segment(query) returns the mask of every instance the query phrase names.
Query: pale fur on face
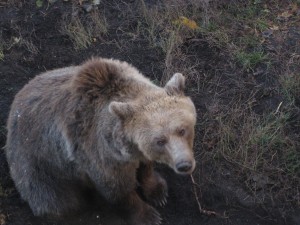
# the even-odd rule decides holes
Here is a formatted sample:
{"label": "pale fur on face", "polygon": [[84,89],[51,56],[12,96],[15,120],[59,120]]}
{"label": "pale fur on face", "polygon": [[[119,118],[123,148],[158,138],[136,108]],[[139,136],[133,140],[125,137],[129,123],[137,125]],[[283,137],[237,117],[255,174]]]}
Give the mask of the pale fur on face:
{"label": "pale fur on face", "polygon": [[[176,168],[176,164],[182,161],[186,161],[191,162],[192,166],[191,173],[195,167],[195,161],[193,155],[194,128],[196,121],[196,112],[193,104],[189,98],[182,96],[162,96],[162,97],[147,104],[145,101],[139,108],[136,104],[126,105],[128,113],[127,122],[125,128],[128,135],[132,141],[136,144],[147,160],[154,161],[165,164],[173,168],[175,172],[180,173]],[[162,140],[166,142],[163,148],[156,143]],[[180,137],[179,132],[184,129],[185,134]]]}
{"label": "pale fur on face", "polygon": [[[123,122],[125,132],[128,138],[137,145],[139,149],[147,160],[159,162],[167,165],[174,169],[175,172],[182,173],[176,169],[176,164],[183,162],[189,162],[192,166],[191,170],[186,173],[191,173],[195,167],[195,162],[193,154],[194,128],[196,121],[196,111],[194,105],[190,99],[184,95],[183,91],[184,85],[184,77],[180,74],[175,74],[166,85],[164,89],[161,89],[154,92],[144,93],[132,102],[114,102],[110,104],[110,111],[118,116]],[[184,135],[180,135],[183,129]]]}
{"label": "pale fur on face", "polygon": [[[135,137],[136,141],[139,145],[139,148],[149,160],[155,161],[169,165],[172,168],[177,172],[176,164],[181,161],[188,161],[192,163],[192,172],[195,166],[195,161],[193,155],[193,150],[194,128],[196,121],[196,114],[194,106],[188,97],[179,97],[170,96],[162,98],[143,107],[144,110],[136,115],[136,121],[140,128],[135,127]],[[158,147],[156,143],[161,140],[166,142],[163,147]],[[182,136],[178,135],[182,129],[186,133]]]}

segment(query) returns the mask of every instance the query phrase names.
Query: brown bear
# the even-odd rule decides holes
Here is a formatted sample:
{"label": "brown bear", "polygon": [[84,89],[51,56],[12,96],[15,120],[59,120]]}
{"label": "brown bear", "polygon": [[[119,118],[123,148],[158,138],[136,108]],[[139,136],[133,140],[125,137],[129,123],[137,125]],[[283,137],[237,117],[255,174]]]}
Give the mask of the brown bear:
{"label": "brown bear", "polygon": [[[196,122],[196,113],[194,105],[189,97],[184,95],[185,78],[178,72],[167,82],[164,88],[158,87],[141,74],[137,69],[125,62],[111,59],[94,58],[79,66],[73,66],[46,72],[34,78],[17,94],[11,107],[7,126],[8,132],[7,141],[5,149],[11,175],[22,198],[27,201],[35,215],[61,215],[81,207],[82,196],[80,192],[84,186],[93,186],[108,202],[121,208],[126,212],[128,223],[135,225],[153,225],[160,224],[160,214],[150,205],[162,205],[166,203],[167,191],[166,181],[153,169],[153,162],[162,163],[168,165],[178,174],[191,174],[195,167],[193,152],[194,127]],[[137,191],[138,186],[142,190],[140,195]]]}

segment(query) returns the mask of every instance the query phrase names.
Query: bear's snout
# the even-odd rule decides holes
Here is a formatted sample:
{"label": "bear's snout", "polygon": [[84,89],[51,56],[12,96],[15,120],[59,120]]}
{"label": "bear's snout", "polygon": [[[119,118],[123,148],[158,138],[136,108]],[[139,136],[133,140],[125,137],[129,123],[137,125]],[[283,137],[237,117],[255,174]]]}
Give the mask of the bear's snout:
{"label": "bear's snout", "polygon": [[176,169],[180,172],[185,172],[189,171],[192,167],[192,163],[191,162],[187,162],[185,161],[183,162],[177,163],[176,165]]}
{"label": "bear's snout", "polygon": [[191,161],[181,161],[177,163],[176,162],[176,167],[177,173],[182,174],[191,174],[193,171],[195,167],[193,162]]}

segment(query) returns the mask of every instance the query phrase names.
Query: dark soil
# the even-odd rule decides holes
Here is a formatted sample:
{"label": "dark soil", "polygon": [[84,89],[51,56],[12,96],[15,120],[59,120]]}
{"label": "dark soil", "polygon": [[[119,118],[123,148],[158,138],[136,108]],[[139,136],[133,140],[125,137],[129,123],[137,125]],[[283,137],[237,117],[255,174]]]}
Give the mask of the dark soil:
{"label": "dark soil", "polygon": [[[9,110],[15,94],[32,78],[36,75],[47,70],[78,64],[93,56],[110,57],[127,61],[140,69],[142,73],[153,79],[159,80],[163,72],[163,55],[154,48],[148,47],[142,39],[134,39],[124,34],[119,30],[123,22],[122,8],[116,7],[117,3],[108,1],[101,3],[100,7],[104,7],[105,15],[109,24],[109,31],[102,39],[93,43],[87,49],[76,51],[72,43],[67,36],[59,33],[62,18],[72,12],[72,3],[59,1],[51,5],[44,4],[43,8],[37,8],[35,1],[18,2],[10,4],[0,1],[0,40],[7,44],[4,49],[4,58],[0,63],[0,148],[4,147],[6,136],[5,124],[8,116]],[[300,224],[300,217],[293,211],[284,218],[276,214],[276,208],[271,214],[258,205],[247,206],[247,202],[243,204],[237,199],[237,192],[240,190],[233,179],[226,178],[226,171],[220,171],[216,169],[217,165],[212,162],[210,166],[204,165],[199,160],[198,167],[200,173],[197,179],[201,181],[201,190],[197,186],[197,192],[201,205],[206,209],[215,211],[224,217],[202,215],[199,210],[190,177],[183,177],[176,175],[170,169],[163,167],[158,168],[167,180],[169,187],[169,196],[167,206],[158,209],[163,219],[163,225],[192,225],[205,224],[209,225],[230,224],[240,225],[247,224]],[[26,202],[22,200],[14,187],[13,182],[10,178],[8,168],[3,150],[0,150],[0,225],[29,225],[88,224],[119,225],[124,224],[116,212],[107,205],[93,206],[89,209],[85,209],[81,212],[64,218],[42,218],[34,217]],[[214,67],[226,69],[226,59],[219,52],[204,41],[196,45],[187,41],[186,45],[199,57],[202,63],[198,68],[204,72]],[[205,104],[212,100],[204,93],[197,94],[191,93],[192,97],[199,112],[199,121],[206,110]],[[14,39],[20,37],[30,41],[38,48],[36,52],[22,44],[14,44]],[[265,104],[278,105],[279,100],[267,98]],[[135,22],[127,23],[128,32],[136,26]],[[134,1],[125,1],[130,5],[134,6]],[[207,183],[208,176],[214,182]],[[188,89],[192,89],[192,82],[190,82]],[[229,78],[224,76],[219,79],[225,80]],[[242,191],[238,197],[242,199]],[[258,105],[257,111],[261,110]]]}

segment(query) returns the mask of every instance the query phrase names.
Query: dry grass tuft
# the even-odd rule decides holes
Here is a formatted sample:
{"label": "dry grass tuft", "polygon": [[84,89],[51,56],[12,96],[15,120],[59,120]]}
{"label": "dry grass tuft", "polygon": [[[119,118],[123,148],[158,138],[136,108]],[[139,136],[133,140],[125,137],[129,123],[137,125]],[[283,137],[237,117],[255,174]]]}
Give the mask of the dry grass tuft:
{"label": "dry grass tuft", "polygon": [[92,11],[89,15],[91,21],[90,26],[93,27],[94,31],[93,32],[93,36],[100,38],[108,32],[108,24],[103,12],[99,11],[96,7],[96,9]]}
{"label": "dry grass tuft", "polygon": [[78,15],[70,17],[65,17],[62,22],[62,25],[60,30],[62,34],[67,35],[73,43],[76,50],[87,49],[92,43],[103,39],[103,37],[108,31],[108,24],[104,15],[104,13],[97,8],[94,8],[90,13],[84,16],[80,16]]}
{"label": "dry grass tuft", "polygon": [[[39,53],[39,49],[37,45],[34,42],[34,40],[31,35],[23,35],[19,26],[15,26],[13,29],[15,33],[15,35],[11,37],[9,41],[2,41],[0,44],[0,59],[1,59],[1,51],[3,53],[4,50],[9,50],[14,47],[16,46],[19,47],[23,47],[27,51],[33,55],[37,55]],[[2,55],[3,56],[2,59],[4,58],[4,55]]]}
{"label": "dry grass tuft", "polygon": [[[177,68],[174,68],[178,59],[186,60],[186,56],[182,52],[181,48],[186,40],[197,36],[200,31],[199,23],[200,25],[203,18],[203,24],[208,23],[209,19],[208,11],[209,5],[207,0],[198,1],[192,0],[187,1],[173,0],[153,6],[147,6],[145,2],[141,0],[139,8],[141,19],[142,17],[142,23],[139,28],[139,32],[143,37],[148,39],[149,44],[153,47],[158,48],[165,56],[165,62],[164,60],[165,67],[164,74],[161,80],[162,83],[169,79],[171,75],[175,72]],[[206,12],[204,13],[198,13],[200,12]]]}
{"label": "dry grass tuft", "polygon": [[4,59],[4,55],[3,48],[2,44],[0,44],[0,61],[2,61]]}
{"label": "dry grass tuft", "polygon": [[92,42],[92,37],[91,33],[82,23],[80,19],[81,18],[75,17],[68,21],[66,20],[62,22],[61,33],[68,36],[71,40],[73,43],[76,50],[84,49],[88,47]]}

